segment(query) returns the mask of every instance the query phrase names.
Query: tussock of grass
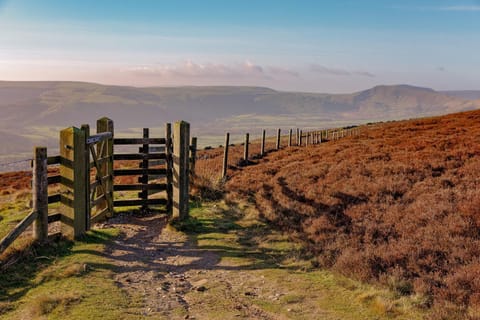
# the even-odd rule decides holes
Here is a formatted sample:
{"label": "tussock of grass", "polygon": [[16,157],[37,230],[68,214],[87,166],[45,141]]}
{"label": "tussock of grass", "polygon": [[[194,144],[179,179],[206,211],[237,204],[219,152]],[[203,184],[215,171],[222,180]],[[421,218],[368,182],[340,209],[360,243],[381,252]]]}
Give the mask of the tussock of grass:
{"label": "tussock of grass", "polygon": [[27,309],[26,313],[31,317],[37,317],[47,315],[53,312],[55,309],[60,308],[67,309],[71,305],[75,303],[79,303],[81,301],[82,297],[79,295],[71,293],[63,295],[52,293],[48,295],[43,295],[38,297],[31,303]]}

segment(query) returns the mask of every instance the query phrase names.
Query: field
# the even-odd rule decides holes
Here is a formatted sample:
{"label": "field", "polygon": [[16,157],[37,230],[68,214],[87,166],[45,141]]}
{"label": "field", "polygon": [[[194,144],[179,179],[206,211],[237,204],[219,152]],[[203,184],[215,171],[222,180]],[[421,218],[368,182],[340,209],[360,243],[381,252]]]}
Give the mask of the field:
{"label": "field", "polygon": [[[75,279],[87,276],[120,279],[117,289],[109,284],[105,290],[117,297],[128,296],[133,305],[118,302],[108,307],[124,309],[133,317],[149,310],[134,293],[140,284],[121,280],[141,272],[144,276],[159,272],[159,277],[141,284],[147,302],[156,297],[151,287],[181,281],[170,272],[181,270],[185,288],[165,294],[166,299],[182,299],[186,304],[171,303],[171,310],[162,304],[159,313],[179,318],[188,315],[210,318],[223,315],[227,318],[270,318],[280,314],[282,318],[309,319],[317,311],[332,319],[410,319],[417,318],[440,319],[480,319],[480,197],[478,173],[480,169],[480,110],[440,117],[371,124],[360,127],[360,135],[306,147],[286,147],[286,136],[282,137],[282,150],[274,151],[274,138],[268,139],[266,157],[257,157],[260,148],[257,140],[250,147],[251,160],[247,164],[240,160],[244,148],[240,143],[230,147],[228,179],[220,179],[223,148],[199,151],[193,188],[192,218],[184,224],[163,230],[148,217],[132,218],[135,222],[111,222],[113,238],[105,237],[89,251],[103,260],[91,262],[108,267],[74,274]],[[58,272],[56,265],[82,265],[84,260],[74,261],[77,249],[89,243],[68,244],[67,254],[45,253],[49,262],[16,287],[4,287],[0,306],[12,316],[32,312],[32,294],[16,295],[17,290],[29,291],[35,286],[34,296],[46,289],[38,282],[42,274]],[[1,234],[28,211],[30,176],[28,172],[0,174]],[[84,314],[83,307],[91,308],[79,291],[64,290],[73,300],[58,301],[52,312],[60,317]],[[6,279],[21,277],[9,266],[2,268]],[[198,281],[207,283],[205,292],[193,289]],[[116,245],[126,249],[130,253],[116,255]],[[39,263],[34,254],[26,263]],[[151,248],[169,246],[169,251]]]}
{"label": "field", "polygon": [[423,295],[425,308],[432,308],[435,318],[480,318],[480,283],[478,279],[480,271],[480,194],[478,174],[480,170],[480,112],[475,111],[442,117],[379,124],[363,127],[361,136],[304,148],[294,147],[271,153],[263,160],[254,160],[250,166],[242,167],[234,166],[241,154],[241,145],[233,153],[229,180],[223,185],[218,180],[220,150],[205,151],[198,163],[200,190],[205,198],[218,186],[224,188],[229,202],[248,201],[268,224],[279,228],[307,246],[310,254],[315,257],[315,264],[361,280],[384,284],[404,295]]}

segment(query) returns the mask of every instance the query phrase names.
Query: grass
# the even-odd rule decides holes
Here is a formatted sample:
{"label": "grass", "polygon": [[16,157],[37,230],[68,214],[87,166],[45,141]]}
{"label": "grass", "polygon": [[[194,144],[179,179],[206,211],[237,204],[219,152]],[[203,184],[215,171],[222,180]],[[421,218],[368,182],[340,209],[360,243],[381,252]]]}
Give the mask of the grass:
{"label": "grass", "polygon": [[266,223],[260,220],[250,206],[244,205],[240,207],[228,205],[224,202],[213,202],[195,206],[191,211],[191,217],[183,222],[174,222],[173,227],[185,231],[200,250],[214,251],[221,257],[217,265],[219,271],[206,270],[199,275],[197,279],[208,279],[208,289],[200,296],[194,292],[187,294],[187,299],[194,302],[201,298],[203,308],[198,308],[198,304],[192,303],[190,311],[200,318],[217,319],[228,319],[253,313],[272,315],[279,319],[317,319],[320,314],[322,319],[422,319],[426,313],[415,305],[415,296],[399,296],[392,290],[365,284],[345,277],[327,270],[319,270],[311,267],[311,261],[303,259],[305,248],[287,235],[271,229]]}
{"label": "grass", "polygon": [[[389,287],[400,296],[417,295],[424,306],[432,308],[437,319],[457,319],[474,318],[480,304],[480,285],[475,280],[480,271],[478,252],[480,241],[478,230],[480,223],[478,176],[480,166],[479,129],[480,110],[438,117],[375,124],[362,127],[360,136],[327,142],[317,146],[284,148],[277,152],[269,152],[265,158],[253,160],[250,166],[240,167],[234,163],[242,154],[242,146],[233,146],[229,162],[228,179],[222,187],[226,193],[225,200],[231,202],[249,202],[270,225],[303,242],[306,253],[315,256],[315,264],[353,278]],[[198,175],[214,176],[214,172],[221,173],[222,149],[200,151],[196,171]],[[387,314],[392,308],[380,298],[375,304],[384,306]],[[253,143],[250,149],[254,154],[259,146]]]}
{"label": "grass", "polygon": [[73,242],[63,240],[59,242],[53,242],[47,246],[33,246],[23,252],[17,263],[0,274],[0,306],[1,314],[0,319],[31,319],[35,318],[62,319],[128,319],[129,299],[117,286],[112,279],[114,265],[101,254],[106,242],[111,240],[119,234],[115,229],[104,229],[90,232],[82,240]]}

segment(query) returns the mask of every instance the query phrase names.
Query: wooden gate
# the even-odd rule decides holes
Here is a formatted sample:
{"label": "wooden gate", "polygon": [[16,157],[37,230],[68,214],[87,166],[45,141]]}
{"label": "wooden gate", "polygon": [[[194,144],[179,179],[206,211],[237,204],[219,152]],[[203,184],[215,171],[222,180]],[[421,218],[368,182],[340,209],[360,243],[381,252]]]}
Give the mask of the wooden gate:
{"label": "wooden gate", "polygon": [[88,166],[87,191],[89,205],[87,209],[86,220],[87,231],[90,227],[90,223],[94,223],[109,217],[113,216],[114,212],[113,203],[113,192],[112,188],[113,182],[113,120],[106,118],[102,118],[97,121],[97,134],[90,137],[88,125],[83,125],[81,129],[86,131],[86,150]]}
{"label": "wooden gate", "polygon": [[[124,177],[133,176],[137,177],[136,183],[130,183],[120,182],[114,184],[113,189],[116,193],[116,199],[113,203],[114,207],[136,206],[140,206],[142,210],[146,210],[151,206],[162,206],[163,211],[170,213],[172,205],[172,156],[171,125],[167,123],[165,133],[165,138],[151,138],[149,132],[149,128],[143,128],[143,138],[114,138],[114,146],[136,145],[140,145],[139,149],[133,153],[121,153],[115,152],[114,159],[118,165],[117,167],[127,167],[123,169],[118,168],[114,170],[115,177]],[[138,168],[132,168],[131,161],[135,161],[139,163]],[[140,191],[134,194],[130,191]]]}

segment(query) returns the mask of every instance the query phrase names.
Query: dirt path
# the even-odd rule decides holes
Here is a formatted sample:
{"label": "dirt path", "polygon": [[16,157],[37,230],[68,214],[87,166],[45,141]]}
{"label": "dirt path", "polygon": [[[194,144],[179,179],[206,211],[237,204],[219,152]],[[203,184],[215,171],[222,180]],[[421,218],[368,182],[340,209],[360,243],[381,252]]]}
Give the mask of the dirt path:
{"label": "dirt path", "polygon": [[106,255],[114,265],[114,279],[119,287],[123,289],[128,298],[128,308],[123,313],[126,319],[314,319],[419,319],[418,315],[409,308],[403,299],[333,274],[327,271],[312,269],[310,263],[302,259],[302,249],[286,235],[276,232],[243,209],[229,207],[224,203],[216,203],[192,210],[188,224],[180,227],[184,233],[168,225],[166,217],[162,215],[135,216],[131,215],[119,215],[101,227],[120,229],[121,235],[106,248]]}
{"label": "dirt path", "polygon": [[[186,235],[166,226],[167,222],[166,217],[161,215],[155,215],[140,217],[123,215],[109,221],[108,227],[115,227],[121,229],[121,237],[109,246],[106,251],[107,255],[113,260],[118,267],[114,280],[126,291],[133,303],[129,314],[155,319],[206,319],[201,316],[204,303],[203,297],[206,291],[212,290],[212,285],[221,287],[223,292],[222,299],[226,299],[231,306],[233,310],[225,310],[236,318],[259,319],[279,319],[238,297],[238,290],[250,276],[247,272],[241,272],[232,277],[228,269],[236,270],[230,266],[221,267],[219,254],[213,251],[201,249]],[[255,295],[254,291],[250,292],[246,291],[242,294],[246,297]]]}

